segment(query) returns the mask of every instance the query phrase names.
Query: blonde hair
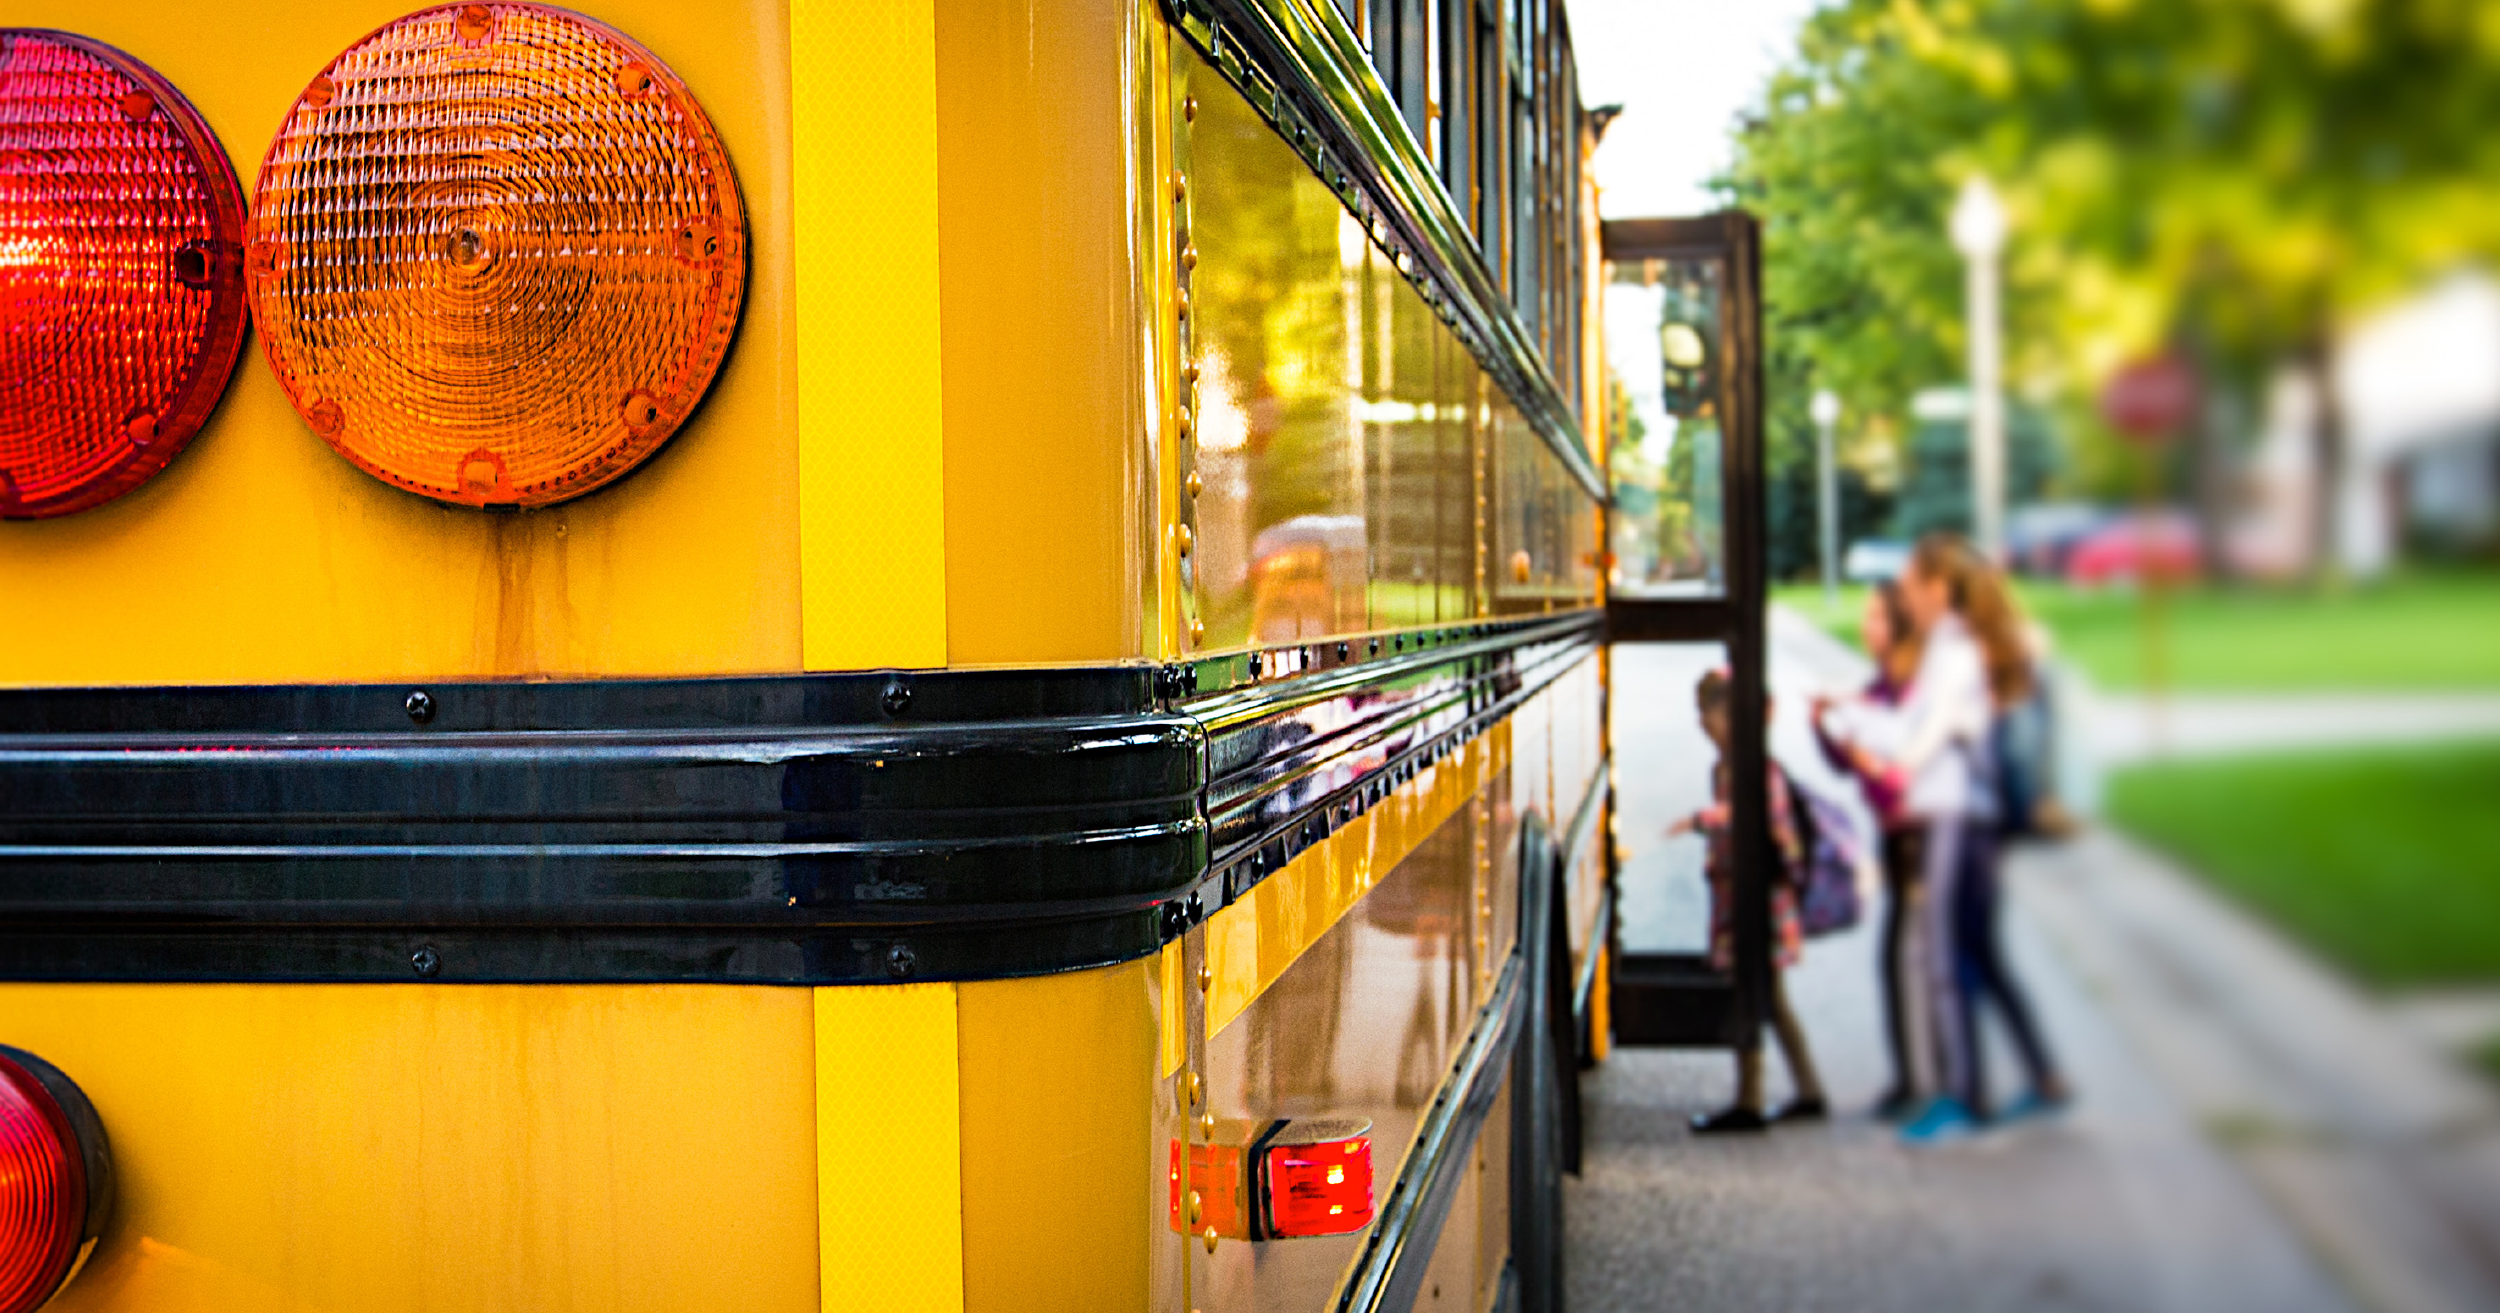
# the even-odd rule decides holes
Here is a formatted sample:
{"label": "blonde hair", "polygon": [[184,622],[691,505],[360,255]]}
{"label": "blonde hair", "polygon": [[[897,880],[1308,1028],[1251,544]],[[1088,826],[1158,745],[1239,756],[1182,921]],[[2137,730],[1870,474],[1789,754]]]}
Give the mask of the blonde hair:
{"label": "blonde hair", "polygon": [[1913,567],[1925,578],[1945,582],[1953,610],[1961,617],[1982,649],[1992,695],[2000,708],[2017,705],[2030,697],[2033,680],[2032,660],[2024,637],[2021,609],[2002,573],[1957,534],[1939,531],[1922,535],[1913,550]]}

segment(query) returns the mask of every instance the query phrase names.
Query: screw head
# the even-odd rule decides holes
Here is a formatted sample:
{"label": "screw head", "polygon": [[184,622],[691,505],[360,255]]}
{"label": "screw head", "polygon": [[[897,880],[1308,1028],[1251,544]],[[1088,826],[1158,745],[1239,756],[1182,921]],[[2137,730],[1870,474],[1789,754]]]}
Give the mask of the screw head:
{"label": "screw head", "polygon": [[441,960],[439,952],[431,944],[418,947],[412,954],[410,959],[412,967],[418,976],[425,978],[435,977],[440,972]]}
{"label": "screw head", "polygon": [[916,969],[916,954],[908,945],[896,944],[890,948],[886,956],[886,963],[889,974],[897,978],[909,977]]}
{"label": "screw head", "polygon": [[912,699],[911,687],[899,678],[888,682],[882,693],[881,704],[889,715],[902,715],[908,708]]}
{"label": "screw head", "polygon": [[436,703],[429,693],[423,690],[413,690],[405,697],[404,706],[406,713],[413,722],[420,725],[429,723],[436,717]]}

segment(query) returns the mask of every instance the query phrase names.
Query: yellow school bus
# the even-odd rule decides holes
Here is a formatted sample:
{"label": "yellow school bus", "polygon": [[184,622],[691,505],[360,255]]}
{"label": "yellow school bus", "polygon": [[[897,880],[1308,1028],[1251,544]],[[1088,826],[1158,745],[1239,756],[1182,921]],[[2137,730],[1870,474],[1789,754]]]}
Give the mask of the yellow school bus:
{"label": "yellow school bus", "polygon": [[1602,1008],[1604,752],[1591,133],[1558,0],[792,0],[762,4],[0,1],[0,843],[0,1167],[0,1310],[1149,1310],[1553,1308],[1573,1075]]}

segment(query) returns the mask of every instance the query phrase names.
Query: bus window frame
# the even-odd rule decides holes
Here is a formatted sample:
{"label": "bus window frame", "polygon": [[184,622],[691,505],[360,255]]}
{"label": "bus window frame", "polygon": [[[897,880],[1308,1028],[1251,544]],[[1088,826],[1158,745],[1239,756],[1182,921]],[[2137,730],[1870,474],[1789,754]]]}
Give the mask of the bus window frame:
{"label": "bus window frame", "polygon": [[[1732,209],[1702,216],[1605,221],[1601,226],[1602,258],[1608,262],[1713,259],[1723,267],[1722,354],[1717,387],[1722,415],[1723,590],[1713,597],[1607,597],[1607,642],[1724,643],[1731,679],[1730,798],[1737,898],[1733,972],[1719,975],[1694,955],[1625,952],[1619,920],[1609,917],[1610,999],[1614,1042],[1618,1044],[1749,1048],[1759,1043],[1771,991],[1770,871],[1774,858],[1768,827],[1766,564],[1764,548],[1763,387],[1760,298],[1760,222],[1748,212]],[[1610,850],[1608,880],[1613,885],[1621,874]]]}

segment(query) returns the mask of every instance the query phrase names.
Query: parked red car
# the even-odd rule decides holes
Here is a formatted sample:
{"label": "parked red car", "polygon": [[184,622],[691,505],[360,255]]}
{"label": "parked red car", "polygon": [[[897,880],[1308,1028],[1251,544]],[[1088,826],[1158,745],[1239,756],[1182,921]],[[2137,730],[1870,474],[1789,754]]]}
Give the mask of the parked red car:
{"label": "parked red car", "polygon": [[2166,580],[2190,579],[2199,572],[2202,556],[2194,524],[2183,515],[2163,513],[2152,516],[2128,516],[2116,519],[2080,539],[2066,556],[2065,573],[2068,582],[2078,585],[2097,585],[2120,581],[2137,581],[2153,575]]}

